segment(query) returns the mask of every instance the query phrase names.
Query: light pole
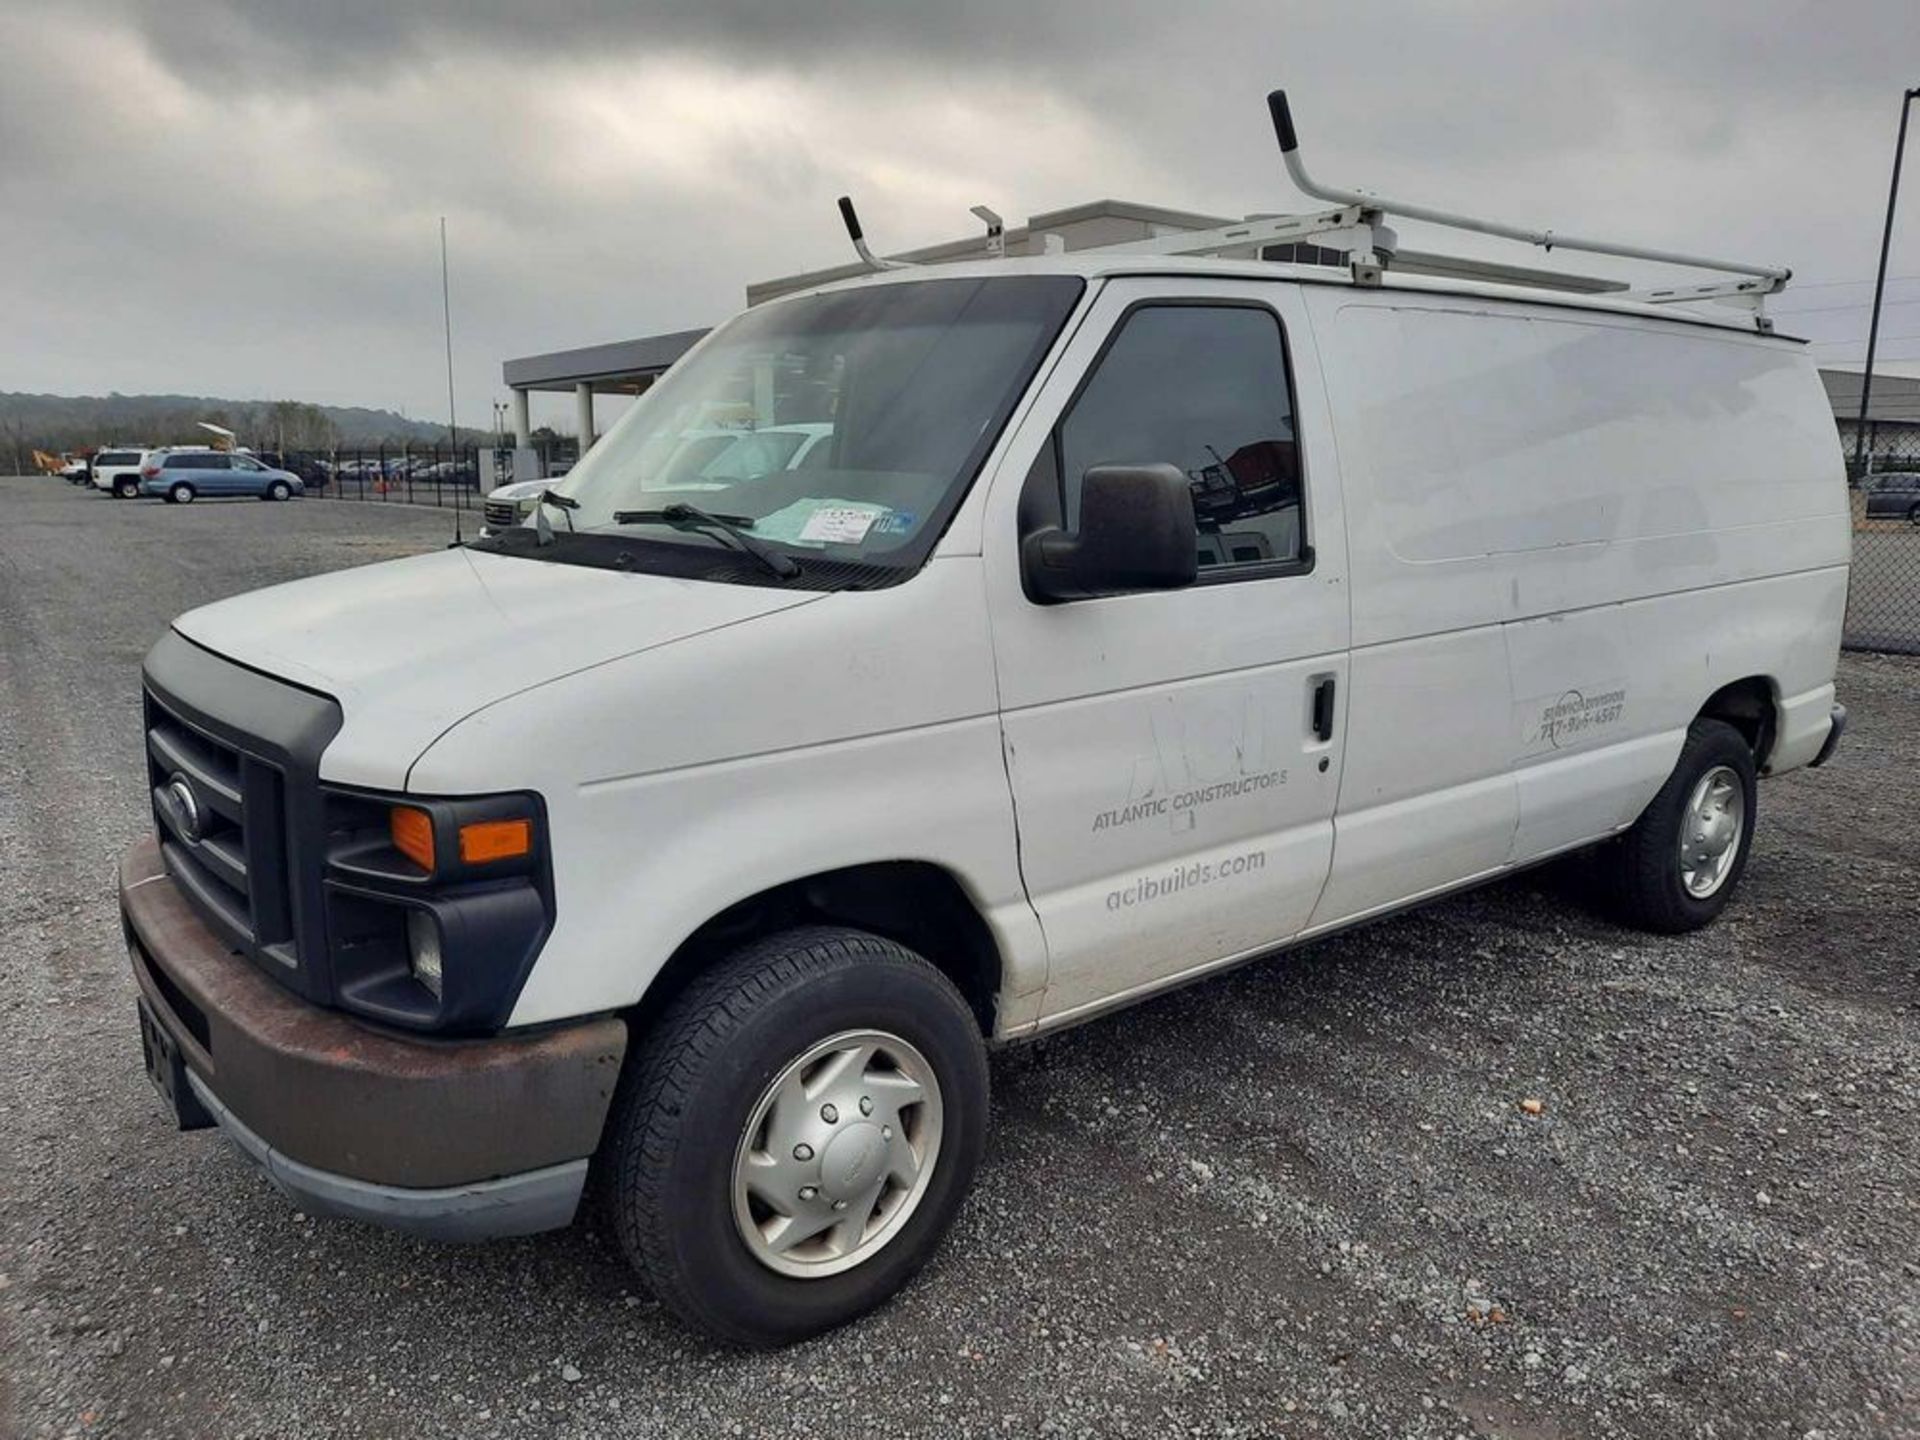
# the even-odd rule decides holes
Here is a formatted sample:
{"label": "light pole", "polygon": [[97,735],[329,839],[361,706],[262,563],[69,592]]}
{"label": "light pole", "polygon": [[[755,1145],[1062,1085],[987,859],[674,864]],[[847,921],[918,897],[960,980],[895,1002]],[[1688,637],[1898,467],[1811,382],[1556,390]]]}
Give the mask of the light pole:
{"label": "light pole", "polygon": [[1870,458],[1867,454],[1868,413],[1878,330],[1908,122],[1912,102],[1920,96],[1920,86],[1904,91],[1886,215],[1872,307],[1859,414],[1857,422],[1854,467],[1857,480],[1864,480]]}

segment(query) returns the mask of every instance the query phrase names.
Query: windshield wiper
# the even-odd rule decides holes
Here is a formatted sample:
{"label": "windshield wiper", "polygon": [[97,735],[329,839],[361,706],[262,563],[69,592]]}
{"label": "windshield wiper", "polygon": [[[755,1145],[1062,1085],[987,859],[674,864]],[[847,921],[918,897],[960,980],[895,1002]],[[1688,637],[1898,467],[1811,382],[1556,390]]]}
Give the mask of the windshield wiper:
{"label": "windshield wiper", "polygon": [[747,531],[755,523],[752,517],[715,515],[687,503],[679,502],[657,509],[616,511],[612,517],[615,524],[663,523],[676,528],[700,529],[724,535],[778,578],[788,579],[800,574],[800,566],[789,557],[769,547]]}

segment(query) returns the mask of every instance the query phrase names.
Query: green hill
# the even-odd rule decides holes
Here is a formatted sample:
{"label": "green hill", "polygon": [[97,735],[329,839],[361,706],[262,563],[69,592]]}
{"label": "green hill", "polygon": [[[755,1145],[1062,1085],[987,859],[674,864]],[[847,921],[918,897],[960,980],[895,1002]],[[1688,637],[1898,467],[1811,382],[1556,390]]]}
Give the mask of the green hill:
{"label": "green hill", "polygon": [[[0,392],[0,464],[26,457],[34,448],[56,453],[111,443],[195,443],[208,439],[196,422],[207,421],[236,431],[242,444],[263,449],[319,449],[387,444],[446,445],[445,423],[410,419],[394,411],[364,407],[322,406],[287,400],[247,400],[185,395],[135,395],[77,396]],[[459,437],[462,444],[488,442],[490,434],[462,427]]]}

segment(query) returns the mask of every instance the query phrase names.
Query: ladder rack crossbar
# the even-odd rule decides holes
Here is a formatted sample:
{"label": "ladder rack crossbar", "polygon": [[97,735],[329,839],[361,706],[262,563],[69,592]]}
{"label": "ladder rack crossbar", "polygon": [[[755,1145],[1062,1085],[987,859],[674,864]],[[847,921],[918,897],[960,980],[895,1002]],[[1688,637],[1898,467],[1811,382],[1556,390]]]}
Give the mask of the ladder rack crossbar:
{"label": "ladder rack crossbar", "polygon": [[1265,216],[1206,230],[1177,232],[1090,248],[1090,252],[1177,256],[1202,256],[1245,247],[1334,237],[1371,243],[1371,236],[1359,207],[1349,206],[1313,214]]}

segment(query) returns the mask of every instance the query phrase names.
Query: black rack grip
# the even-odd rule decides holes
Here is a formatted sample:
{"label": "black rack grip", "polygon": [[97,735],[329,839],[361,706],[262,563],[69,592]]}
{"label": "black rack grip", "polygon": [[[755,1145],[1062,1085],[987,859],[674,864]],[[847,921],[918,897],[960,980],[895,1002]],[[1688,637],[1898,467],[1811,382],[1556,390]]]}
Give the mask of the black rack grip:
{"label": "black rack grip", "polygon": [[838,199],[838,207],[849,236],[857,244],[863,240],[862,230],[850,196],[843,196]]}
{"label": "black rack grip", "polygon": [[1291,153],[1297,149],[1297,139],[1285,91],[1277,89],[1268,94],[1268,105],[1279,146],[1283,153]]}

